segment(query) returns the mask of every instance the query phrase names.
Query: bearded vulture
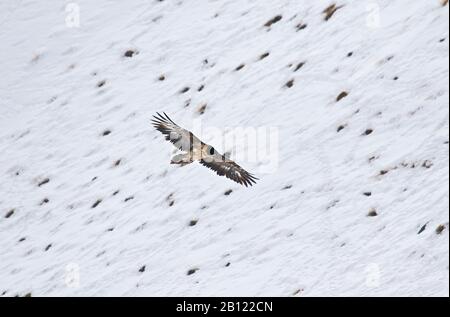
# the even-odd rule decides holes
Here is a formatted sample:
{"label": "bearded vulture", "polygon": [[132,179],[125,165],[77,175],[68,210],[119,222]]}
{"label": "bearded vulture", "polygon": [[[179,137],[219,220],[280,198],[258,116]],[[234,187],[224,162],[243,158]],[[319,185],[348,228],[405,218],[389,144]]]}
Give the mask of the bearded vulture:
{"label": "bearded vulture", "polygon": [[213,147],[203,142],[199,139],[191,132],[180,127],[169,118],[167,114],[163,112],[163,115],[157,112],[157,116],[153,116],[152,123],[154,127],[164,135],[166,140],[171,142],[178,149],[185,153],[175,155],[171,160],[171,164],[176,164],[183,166],[196,161],[214,171],[220,176],[224,176],[244,186],[251,186],[256,183],[257,178],[246,171],[232,160],[216,151]]}

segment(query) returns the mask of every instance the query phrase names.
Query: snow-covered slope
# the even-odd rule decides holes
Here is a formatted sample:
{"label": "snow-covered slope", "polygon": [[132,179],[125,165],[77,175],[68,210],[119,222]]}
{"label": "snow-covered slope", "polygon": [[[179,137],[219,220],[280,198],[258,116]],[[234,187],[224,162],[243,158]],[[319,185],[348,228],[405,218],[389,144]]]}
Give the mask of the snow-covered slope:
{"label": "snow-covered slope", "polygon": [[[339,0],[329,19],[324,11],[332,1],[276,1],[186,1],[66,1],[4,0],[0,5],[0,296],[96,295],[215,295],[333,296],[340,295],[449,295],[449,123],[448,8],[438,0],[354,1]],[[267,145],[260,140],[248,145],[238,128],[258,128],[272,133],[268,155],[236,159],[261,179],[255,187],[244,188],[196,163],[181,168],[168,164],[174,148],[148,122],[156,111],[166,111],[175,122],[191,130],[222,152],[233,150],[232,157]],[[237,144],[234,149],[228,145],[235,136]],[[224,132],[222,139],[212,128]]]}

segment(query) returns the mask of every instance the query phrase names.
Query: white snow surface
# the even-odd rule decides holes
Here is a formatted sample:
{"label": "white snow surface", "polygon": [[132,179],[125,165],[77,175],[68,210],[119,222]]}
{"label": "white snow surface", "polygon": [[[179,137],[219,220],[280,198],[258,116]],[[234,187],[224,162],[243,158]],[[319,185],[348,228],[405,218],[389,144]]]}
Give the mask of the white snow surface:
{"label": "white snow surface", "polygon": [[[332,1],[183,0],[75,1],[68,7],[69,1],[1,0],[0,11],[0,296],[299,296],[449,296],[449,80],[448,7],[437,0],[336,1],[341,6],[327,22],[323,11]],[[242,127],[277,128],[278,143],[269,152],[277,159],[275,168],[267,172],[262,159],[237,161],[260,179],[254,187],[241,186],[196,163],[181,167],[168,164],[175,149],[149,123],[156,111],[164,111],[178,124],[189,129],[222,152],[230,150],[206,128],[230,129]],[[68,18],[79,8],[79,28]],[[232,158],[246,150],[245,144],[232,150]],[[282,19],[268,27],[263,25],[279,14]],[[336,97],[345,90],[349,95],[337,102]],[[137,52],[131,57],[123,56],[128,49]],[[205,130],[194,130],[200,121]],[[203,115],[197,110],[207,103]],[[290,89],[284,84],[294,79]]]}

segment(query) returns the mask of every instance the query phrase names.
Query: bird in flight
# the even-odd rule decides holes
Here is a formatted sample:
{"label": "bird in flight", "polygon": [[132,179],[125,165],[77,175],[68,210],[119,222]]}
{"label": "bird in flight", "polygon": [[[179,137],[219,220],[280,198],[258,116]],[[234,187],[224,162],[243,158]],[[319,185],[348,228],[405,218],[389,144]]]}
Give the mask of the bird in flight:
{"label": "bird in flight", "polygon": [[205,143],[200,140],[191,132],[180,127],[169,118],[167,114],[163,112],[163,116],[159,113],[153,117],[152,122],[153,126],[164,135],[166,140],[171,142],[175,147],[184,153],[173,156],[170,164],[177,164],[183,166],[196,161],[214,171],[220,176],[224,176],[246,187],[251,186],[256,183],[257,178],[245,170],[232,160],[216,151],[212,146]]}

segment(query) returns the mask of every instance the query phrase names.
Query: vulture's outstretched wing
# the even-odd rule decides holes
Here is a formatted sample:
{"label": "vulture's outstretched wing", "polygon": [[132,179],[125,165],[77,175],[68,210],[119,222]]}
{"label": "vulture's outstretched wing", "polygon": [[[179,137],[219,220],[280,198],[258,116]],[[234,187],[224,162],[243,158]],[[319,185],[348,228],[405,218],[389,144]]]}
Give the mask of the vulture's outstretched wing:
{"label": "vulture's outstretched wing", "polygon": [[216,152],[212,155],[206,156],[208,157],[203,157],[200,161],[201,164],[211,169],[221,176],[224,176],[238,183],[247,187],[257,183],[255,181],[259,179],[245,170],[233,161],[223,156]]}
{"label": "vulture's outstretched wing", "polygon": [[186,151],[190,151],[196,144],[200,144],[201,142],[194,134],[187,130],[180,127],[169,118],[166,113],[163,112],[164,115],[157,113],[157,116],[153,116],[152,123],[157,130],[164,134],[166,139],[175,145],[179,150]]}

